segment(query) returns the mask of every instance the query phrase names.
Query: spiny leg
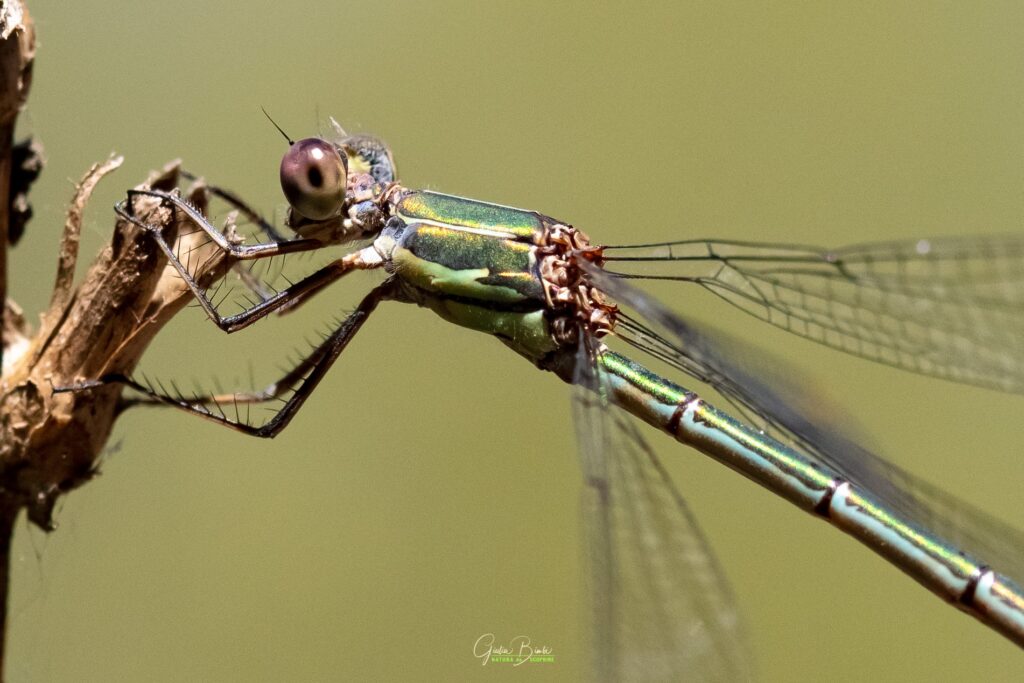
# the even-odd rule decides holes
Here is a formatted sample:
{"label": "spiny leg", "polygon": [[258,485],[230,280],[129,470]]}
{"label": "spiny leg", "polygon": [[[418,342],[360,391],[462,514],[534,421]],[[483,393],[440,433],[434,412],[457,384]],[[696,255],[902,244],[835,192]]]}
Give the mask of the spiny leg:
{"label": "spiny leg", "polygon": [[314,250],[326,246],[324,242],[318,239],[300,237],[279,242],[262,242],[250,245],[239,244],[233,241],[209,222],[202,212],[188,202],[177,193],[151,189],[147,190],[132,189],[127,191],[127,197],[113,207],[116,213],[124,219],[149,232],[156,232],[155,227],[141,221],[134,216],[133,207],[135,197],[151,197],[167,203],[175,210],[183,212],[193,224],[207,234],[218,246],[236,260],[249,260],[265,258],[276,255]]}
{"label": "spiny leg", "polygon": [[[116,209],[121,216],[148,232],[180,275],[210,319],[223,331],[231,333],[247,326],[288,303],[297,296],[308,298],[352,270],[378,267],[380,262],[368,263],[361,258],[359,251],[352,253],[327,265],[310,275],[269,297],[234,315],[222,316],[217,312],[215,304],[195,280],[188,269],[164,238],[162,232],[134,217],[121,204]],[[239,248],[251,250],[268,247],[259,253],[251,251],[235,258],[244,259],[266,258],[276,254],[310,250],[324,245],[321,241],[300,239],[282,243],[269,243],[245,246],[233,244],[196,209],[176,195],[160,191],[148,190],[131,190],[126,202],[130,204],[135,195],[152,196],[169,202],[174,208],[182,210],[190,220],[210,236],[219,246],[235,256]]]}
{"label": "spiny leg", "polygon": [[[215,185],[204,184],[205,189],[211,194],[223,200],[244,215],[275,242],[284,242],[290,239],[269,222],[257,211],[237,195],[229,190]],[[184,178],[191,181],[197,181],[199,177],[181,168],[178,173]]]}
{"label": "spiny leg", "polygon": [[231,264],[230,270],[238,276],[239,280],[250,292],[259,297],[261,301],[271,298],[277,292],[274,288],[264,284],[254,275],[251,269],[253,263],[242,261],[236,261]]}
{"label": "spiny leg", "polygon": [[[223,200],[235,210],[239,212],[274,242],[282,242],[291,239],[278,230],[276,226],[265,219],[261,214],[233,192],[215,185],[211,185],[204,182],[203,187],[206,192]],[[262,300],[268,299],[276,293],[273,287],[269,287],[263,283],[253,274],[252,268],[256,261],[243,261],[239,260],[233,262],[230,268],[238,277],[240,282],[251,292]],[[179,174],[187,180],[198,181],[199,177],[184,169],[179,169]]]}
{"label": "spiny leg", "polygon": [[[332,283],[336,278],[326,279],[319,282],[311,283],[309,287],[282,302],[275,307],[278,314],[281,315],[291,313],[307,302]],[[375,267],[372,263],[363,267]],[[361,252],[356,252],[352,255],[357,255]]]}
{"label": "spiny leg", "polygon": [[221,406],[229,404],[238,405],[247,405],[263,403],[278,399],[294,389],[296,385],[323,357],[322,348],[318,347],[302,359],[283,376],[260,390],[245,392],[202,394],[193,394],[187,397],[173,385],[174,394],[168,394],[165,388],[160,386],[163,393],[156,392],[148,381],[139,382],[132,379],[124,380],[121,374],[108,374],[100,382],[77,385],[73,389],[87,388],[110,381],[125,384],[143,393],[142,397],[121,398],[118,404],[118,413],[137,406],[165,406],[168,400],[176,400],[175,405],[183,399],[190,403],[211,404]]}
{"label": "spiny leg", "polygon": [[[205,191],[221,199],[244,216],[274,242],[280,243],[292,239],[280,232],[276,226],[265,219],[262,214],[255,209],[235,193],[219,186],[207,184],[204,180],[203,185]],[[263,300],[270,298],[274,293],[261,284],[244,265],[242,261],[236,261],[231,267],[245,287]],[[200,177],[184,169],[179,169],[180,176],[191,181],[198,181]]]}
{"label": "spiny leg", "polygon": [[[125,400],[124,406],[157,403],[173,406],[244,433],[264,438],[272,438],[285,428],[380,302],[391,298],[395,280],[389,279],[369,292],[350,315],[307,356],[281,378],[261,391],[245,393],[199,395],[188,397],[160,392],[121,373],[110,373],[96,380],[54,389],[55,393],[82,391],[110,384],[122,384],[142,393],[146,398]],[[294,391],[269,421],[257,427],[242,421],[236,406],[278,400],[290,391]],[[223,409],[224,405],[235,405],[235,418],[229,417]],[[212,404],[216,410],[211,409],[205,404]]]}
{"label": "spiny leg", "polygon": [[[298,294],[279,306],[276,311],[280,315],[288,314],[293,312],[310,300],[324,288],[330,284],[330,280],[324,282],[315,284],[309,289]],[[373,254],[373,261],[366,264],[360,267],[367,268],[382,267],[384,264],[377,261],[378,256]],[[391,221],[398,221],[401,219],[392,218]],[[362,252],[355,252],[358,254],[364,253]]]}
{"label": "spiny leg", "polygon": [[[248,326],[276,310],[289,307],[292,302],[307,299],[318,293],[334,282],[353,270],[374,268],[380,266],[379,262],[369,264],[363,260],[361,252],[354,252],[332,262],[288,287],[240,312],[229,316],[221,316],[211,301],[187,271],[178,270],[180,274],[210,318],[221,330],[231,333]],[[173,255],[168,253],[170,248],[160,235],[156,238],[162,249],[173,259]]]}

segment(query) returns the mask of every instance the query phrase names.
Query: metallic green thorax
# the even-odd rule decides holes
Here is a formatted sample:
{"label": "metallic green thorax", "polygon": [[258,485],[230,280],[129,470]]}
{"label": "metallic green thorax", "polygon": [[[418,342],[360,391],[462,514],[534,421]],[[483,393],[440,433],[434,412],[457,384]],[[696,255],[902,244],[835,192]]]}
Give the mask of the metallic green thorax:
{"label": "metallic green thorax", "polygon": [[391,220],[373,246],[387,263],[387,268],[402,280],[407,299],[433,310],[450,322],[496,336],[519,353],[536,362],[557,348],[550,330],[544,289],[539,272],[539,243],[548,230],[544,219],[537,213],[431,192],[411,192],[399,201],[393,214],[401,221]]}
{"label": "metallic green thorax", "polygon": [[525,210],[427,191],[416,191],[404,196],[395,208],[395,214],[406,222],[429,223],[444,226],[456,226],[465,228],[506,234],[517,240],[536,244],[546,231],[545,221],[538,213]]}

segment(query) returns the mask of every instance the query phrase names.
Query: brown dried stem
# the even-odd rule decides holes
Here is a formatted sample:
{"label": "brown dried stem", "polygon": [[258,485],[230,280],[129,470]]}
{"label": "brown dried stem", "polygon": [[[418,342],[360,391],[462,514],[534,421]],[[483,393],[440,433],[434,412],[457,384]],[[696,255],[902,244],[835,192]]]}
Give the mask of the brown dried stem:
{"label": "brown dried stem", "polygon": [[[78,184],[65,223],[54,290],[38,331],[32,335],[18,307],[8,300],[3,337],[8,363],[0,379],[0,509],[9,511],[11,521],[21,508],[27,508],[29,519],[45,529],[52,528],[51,514],[56,498],[91,478],[118,413],[119,386],[106,386],[84,392],[54,394],[52,389],[115,372],[129,375],[156,334],[193,297],[149,234],[126,221],[117,221],[110,244],[100,253],[77,288],[73,283],[83,211],[97,182],[120,165],[121,158],[113,158],[92,167]],[[183,218],[155,200],[139,198],[134,207],[136,217],[156,228],[183,254],[191,252],[190,263],[199,263],[195,276],[204,287],[223,275],[228,265],[222,253],[205,240],[205,235],[192,229],[180,230]],[[174,161],[141,186],[171,191],[178,184],[178,165]],[[206,204],[206,192],[201,184],[191,188],[188,199],[202,209]],[[9,538],[0,515],[0,547]]]}
{"label": "brown dried stem", "polygon": [[[0,401],[0,496],[29,509],[30,519],[44,527],[49,525],[49,512],[57,496],[88,479],[114,421],[120,388],[112,385],[81,393],[52,394],[52,388],[111,373],[131,374],[146,347],[166,322],[192,299],[190,293],[150,236],[126,221],[118,221],[110,245],[103,250],[76,289],[72,284],[82,212],[97,181],[121,164],[118,157],[92,167],[79,184],[68,215],[61,246],[56,283],[51,302],[36,333],[32,337],[14,314],[5,343],[12,357],[3,376]],[[211,243],[202,245],[203,235],[192,230],[176,242],[181,253],[192,252],[191,262],[200,264],[196,277],[203,286],[223,275],[227,263]],[[180,226],[171,210],[157,201],[138,199],[135,208],[137,218],[158,227],[173,244]],[[169,190],[178,184],[177,163],[172,163],[141,186]],[[202,185],[192,189],[189,200],[202,207],[206,202]]]}
{"label": "brown dried stem", "polygon": [[[4,0],[0,6],[0,304],[6,301],[7,281],[7,248],[10,237],[10,214],[13,140],[16,118],[26,102],[30,87],[35,48],[34,27],[22,0]],[[6,319],[6,305],[0,311],[0,324]],[[3,367],[3,349],[0,347],[0,367]]]}
{"label": "brown dried stem", "polygon": [[[27,203],[28,187],[41,168],[41,149],[30,144],[11,147],[15,120],[27,97],[34,46],[32,26],[21,0],[0,0],[0,303],[0,504],[0,668],[2,664],[7,599],[8,557],[14,520],[24,507],[30,520],[45,529],[52,528],[51,513],[57,497],[90,479],[119,411],[120,386],[108,385],[86,391],[55,394],[52,389],[112,373],[131,374],[149,343],[165,324],[192,299],[192,295],[151,236],[128,221],[117,221],[110,244],[99,254],[77,288],[74,283],[83,213],[98,182],[122,164],[116,156],[92,167],[78,184],[64,224],[53,294],[34,334],[16,303],[6,297],[6,249],[32,213]],[[152,198],[138,198],[133,207],[135,217],[157,230],[197,267],[194,275],[202,287],[224,275],[229,264],[202,232],[183,228],[184,217]],[[170,191],[179,185],[178,164],[173,162],[139,186]],[[202,184],[189,190],[189,200],[202,210],[208,201]]]}
{"label": "brown dried stem", "polygon": [[[0,326],[5,338],[9,325],[18,325],[14,308],[7,305],[7,246],[12,235],[11,218],[11,182],[13,170],[12,150],[16,118],[26,101],[30,86],[35,46],[34,29],[31,19],[21,0],[4,0],[0,6]],[[2,666],[6,624],[10,538],[18,508],[0,499],[0,668]],[[4,366],[4,344],[0,344],[0,369]]]}

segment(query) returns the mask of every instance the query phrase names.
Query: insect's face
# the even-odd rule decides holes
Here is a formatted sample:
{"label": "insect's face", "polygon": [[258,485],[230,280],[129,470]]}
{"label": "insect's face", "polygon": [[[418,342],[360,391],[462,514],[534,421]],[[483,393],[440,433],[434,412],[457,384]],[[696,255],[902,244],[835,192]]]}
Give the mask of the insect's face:
{"label": "insect's face", "polygon": [[327,220],[338,215],[345,201],[348,184],[348,159],[335,145],[320,138],[306,138],[291,144],[280,164],[280,179],[283,191],[292,209],[301,216],[314,221]]}
{"label": "insect's face", "polygon": [[382,227],[384,220],[381,203],[386,191],[395,184],[396,176],[394,163],[389,147],[377,138],[361,135],[343,135],[336,141],[329,141],[319,137],[307,138],[291,144],[281,163],[280,178],[282,188],[291,208],[289,225],[304,235],[316,226],[334,225],[329,241],[346,241],[372,233]]}

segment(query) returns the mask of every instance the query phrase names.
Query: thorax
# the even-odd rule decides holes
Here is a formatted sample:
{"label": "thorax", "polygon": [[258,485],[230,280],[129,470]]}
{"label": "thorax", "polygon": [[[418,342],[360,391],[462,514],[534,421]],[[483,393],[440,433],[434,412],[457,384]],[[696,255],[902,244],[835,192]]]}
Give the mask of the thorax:
{"label": "thorax", "polygon": [[536,362],[559,346],[552,324],[559,314],[551,303],[543,272],[551,250],[545,242],[554,221],[535,212],[425,191],[412,191],[402,195],[393,205],[392,216],[374,243],[374,248],[384,260],[386,269],[400,279],[403,299],[431,309],[450,322],[496,336],[519,353]]}

